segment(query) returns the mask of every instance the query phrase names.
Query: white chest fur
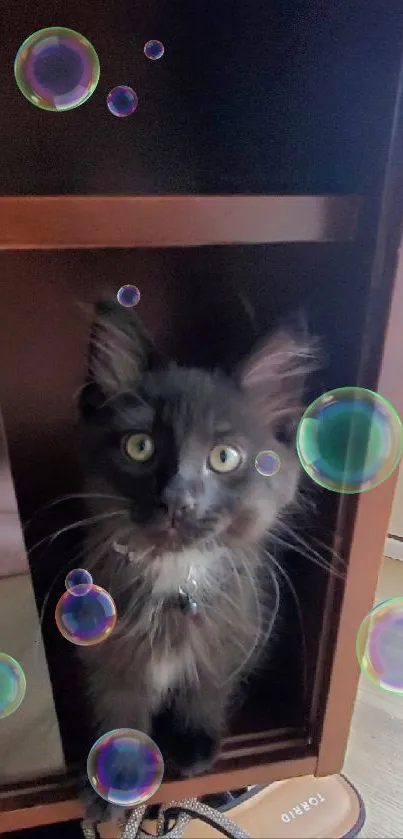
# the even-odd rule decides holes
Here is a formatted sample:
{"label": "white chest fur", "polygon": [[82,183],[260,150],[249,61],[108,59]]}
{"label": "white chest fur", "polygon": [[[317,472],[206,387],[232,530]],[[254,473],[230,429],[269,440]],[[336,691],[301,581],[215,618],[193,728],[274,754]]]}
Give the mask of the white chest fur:
{"label": "white chest fur", "polygon": [[208,549],[193,548],[174,553],[166,553],[155,559],[153,563],[153,590],[155,595],[167,595],[176,593],[181,588],[186,588],[189,581],[193,580],[201,597],[219,576],[221,564],[223,559],[223,549],[215,546]]}
{"label": "white chest fur", "polygon": [[[174,553],[166,553],[153,562],[153,592],[155,596],[168,596],[177,593],[180,588],[187,590],[191,582],[197,597],[201,599],[212,589],[217,585],[223,558],[223,550],[215,546],[209,550],[194,548]],[[180,653],[167,649],[165,653],[150,660],[149,678],[151,682],[155,703],[159,704],[164,695],[186,677],[194,678],[197,668],[192,641],[195,630],[192,626],[192,631],[188,632],[186,645],[181,648]]]}

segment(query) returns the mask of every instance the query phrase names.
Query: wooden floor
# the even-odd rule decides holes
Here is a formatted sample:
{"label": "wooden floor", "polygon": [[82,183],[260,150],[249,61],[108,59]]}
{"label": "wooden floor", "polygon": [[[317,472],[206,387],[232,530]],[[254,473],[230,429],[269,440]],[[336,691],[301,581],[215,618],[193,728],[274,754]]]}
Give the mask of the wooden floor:
{"label": "wooden floor", "polygon": [[[403,837],[403,697],[378,688],[362,675],[360,682],[344,769],[345,773],[361,794],[367,810],[367,819],[360,836],[366,839],[374,839],[381,837],[396,839]],[[395,596],[403,595],[403,562],[386,558],[379,581],[376,602]]]}

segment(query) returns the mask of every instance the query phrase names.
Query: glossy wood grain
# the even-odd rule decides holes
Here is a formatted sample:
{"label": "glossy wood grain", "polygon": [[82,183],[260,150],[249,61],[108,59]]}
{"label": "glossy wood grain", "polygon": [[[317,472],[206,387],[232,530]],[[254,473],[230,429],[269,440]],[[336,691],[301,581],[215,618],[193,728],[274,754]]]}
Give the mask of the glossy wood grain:
{"label": "glossy wood grain", "polygon": [[[215,773],[201,778],[165,783],[149,802],[162,802],[204,794],[208,794],[231,788],[235,789],[251,784],[267,783],[286,778],[313,773],[315,762],[315,757],[303,757],[291,760],[279,760],[275,763],[256,766],[252,769],[238,768],[229,772]],[[34,795],[25,799],[9,799],[6,807],[0,814],[0,831],[5,832],[74,819],[83,818],[83,809],[81,803],[68,795],[64,798],[59,792],[59,800],[52,803],[41,803],[42,792],[39,797]]]}
{"label": "glossy wood grain", "polygon": [[42,249],[189,246],[212,244],[345,241],[353,238],[356,229],[358,202],[354,196],[338,197],[314,196],[230,196],[137,197],[85,196],[31,197],[0,197],[0,249]]}

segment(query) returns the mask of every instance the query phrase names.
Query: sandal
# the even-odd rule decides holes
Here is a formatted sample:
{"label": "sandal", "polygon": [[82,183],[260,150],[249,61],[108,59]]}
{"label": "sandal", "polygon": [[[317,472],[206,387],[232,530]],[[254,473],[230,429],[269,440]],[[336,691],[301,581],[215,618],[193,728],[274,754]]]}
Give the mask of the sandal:
{"label": "sandal", "polygon": [[[219,831],[219,835],[224,836],[228,839],[251,839],[251,835],[234,822],[229,819],[219,810],[211,807],[196,799],[185,799],[180,801],[172,801],[160,806],[157,822],[157,832],[153,835],[158,839],[184,839],[184,832],[188,824],[194,819],[198,819]],[[127,821],[121,824],[122,830],[121,839],[150,839],[151,834],[142,829],[147,807],[147,805],[142,805],[132,810]],[[99,835],[95,826],[90,823],[83,821],[82,828],[85,839],[98,839]],[[174,826],[168,826],[174,819]]]}
{"label": "sandal", "polygon": [[197,799],[188,799],[170,802],[159,807],[157,822],[147,819],[148,804],[136,807],[118,825],[104,824],[97,827],[88,822],[81,823],[85,839],[152,839],[219,839],[224,836],[228,839],[302,839],[352,839],[359,834],[365,819],[365,809],[361,796],[342,774],[319,778],[308,776],[276,782],[268,786],[254,786],[238,797],[221,807],[215,808]]}

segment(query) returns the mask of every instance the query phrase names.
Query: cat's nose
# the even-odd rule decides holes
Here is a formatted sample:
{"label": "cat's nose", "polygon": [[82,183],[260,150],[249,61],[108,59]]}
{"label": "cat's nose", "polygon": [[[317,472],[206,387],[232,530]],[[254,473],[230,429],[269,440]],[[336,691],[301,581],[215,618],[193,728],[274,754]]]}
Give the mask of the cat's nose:
{"label": "cat's nose", "polygon": [[172,500],[168,505],[168,514],[174,526],[179,524],[195,509],[195,500],[189,492]]}
{"label": "cat's nose", "polygon": [[171,479],[164,489],[161,495],[161,500],[166,508],[166,517],[168,521],[168,528],[181,529],[191,525],[196,511],[201,489],[200,482],[186,478],[177,472]]}
{"label": "cat's nose", "polygon": [[166,512],[166,519],[169,526],[174,527],[178,526],[186,520],[195,508],[196,502],[194,495],[188,489],[176,487],[175,490],[172,486],[165,492],[163,501]]}

